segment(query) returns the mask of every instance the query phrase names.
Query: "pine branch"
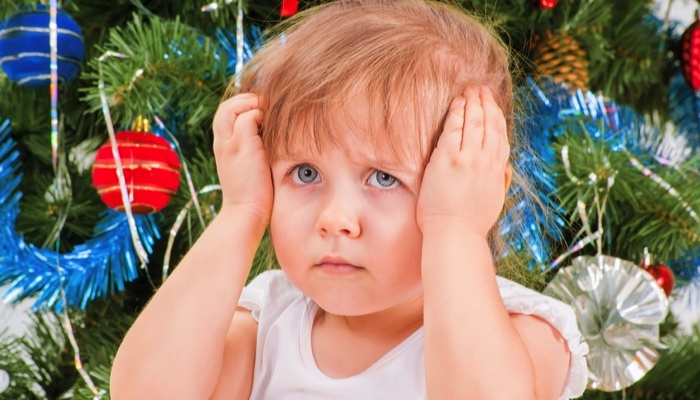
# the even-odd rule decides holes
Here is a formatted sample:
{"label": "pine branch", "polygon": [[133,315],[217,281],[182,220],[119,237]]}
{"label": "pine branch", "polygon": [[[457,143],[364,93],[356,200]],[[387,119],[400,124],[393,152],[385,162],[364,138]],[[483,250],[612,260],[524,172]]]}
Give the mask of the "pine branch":
{"label": "pine branch", "polygon": [[15,14],[19,9],[23,7],[32,8],[36,8],[37,2],[32,0],[5,0],[0,3],[0,20],[3,20],[8,17]]}
{"label": "pine branch", "polygon": [[11,82],[4,74],[0,74],[0,115],[5,118],[11,118],[13,132],[19,137],[28,132],[48,132],[50,125],[50,115],[49,111],[50,103],[50,98],[47,92],[34,90],[17,85]]}
{"label": "pine branch", "polygon": [[46,399],[58,399],[69,390],[78,377],[73,365],[71,354],[65,347],[66,340],[55,319],[47,314],[41,315],[35,314],[26,335],[19,338],[0,338],[0,368],[4,369],[10,373],[11,379],[10,388],[2,394],[8,398],[33,400]]}
{"label": "pine branch", "polygon": [[[101,395],[99,400],[110,400],[111,398],[109,391],[108,392],[109,387],[111,367],[108,365],[101,365],[95,368],[91,368],[88,374],[92,380],[95,386]],[[94,394],[91,389],[84,384],[78,384],[73,389],[73,395],[70,399],[81,400],[94,400],[95,398]]]}
{"label": "pine branch", "polygon": [[5,331],[0,332],[0,369],[7,372],[10,380],[8,388],[2,394],[7,398],[16,399],[39,400],[43,397],[35,391],[34,384],[34,376],[32,372],[32,367],[27,361],[22,343],[19,338],[11,336]]}
{"label": "pine branch", "polygon": [[618,103],[630,105],[638,111],[648,113],[655,111],[666,114],[667,97],[663,96],[669,83],[669,66],[675,61],[667,50],[668,46],[664,41],[663,22],[652,16],[649,4],[645,2],[635,2],[625,9],[617,5],[614,19],[615,23],[607,24],[604,28],[603,34],[609,42],[613,57],[599,59],[591,64],[590,73],[592,89],[601,91]]}
{"label": "pine branch", "polygon": [[[11,337],[5,333],[0,333],[0,367],[11,375],[11,385],[3,395],[15,399],[53,399],[66,398],[64,394],[74,392],[72,398],[93,399],[92,391],[78,375],[73,360],[73,352],[61,327],[57,317],[51,314],[35,314],[26,336],[19,338]],[[102,399],[108,399],[109,373],[118,345],[136,317],[132,312],[127,312],[124,294],[111,296],[109,300],[97,300],[91,303],[85,311],[70,310],[71,321],[80,349],[82,361],[86,370],[94,380],[95,385],[108,395]]]}
{"label": "pine branch", "polygon": [[[111,57],[102,62],[106,95],[109,103],[111,115],[115,125],[129,126],[139,114],[151,117],[155,113],[161,116],[185,116],[183,124],[190,128],[197,128],[212,114],[203,110],[215,110],[219,100],[220,92],[227,81],[225,74],[225,62],[219,61],[223,56],[216,45],[209,39],[176,20],[172,22],[163,22],[157,19],[145,20],[135,14],[133,21],[124,28],[118,28],[111,31],[109,41],[102,50],[124,54],[126,58]],[[91,105],[90,112],[101,112],[100,96],[98,89],[98,60],[94,59],[89,63],[91,71],[82,75],[94,83],[84,90],[85,95],[83,99]]]}
{"label": "pine branch", "polygon": [[[561,204],[567,210],[572,226],[580,226],[581,216],[577,208],[577,202],[581,201],[586,205],[589,222],[595,232],[600,216],[593,205],[596,193],[601,199],[608,190],[608,178],[614,178],[614,182],[610,188],[608,201],[602,216],[606,233],[605,248],[601,249],[607,254],[635,261],[639,259],[645,246],[654,254],[658,260],[672,260],[700,245],[700,226],[691,216],[691,211],[700,209],[700,186],[685,184],[688,174],[693,174],[691,166],[697,161],[691,159],[679,167],[680,172],[656,163],[648,157],[612,149],[602,138],[594,139],[582,120],[569,124],[568,134],[557,139],[554,148],[560,156],[556,169]],[[639,170],[644,166],[678,193],[673,193]],[[570,168],[568,172],[561,156],[565,145],[568,149]],[[578,182],[573,182],[566,173],[571,173]],[[641,167],[635,167],[633,159],[640,163]],[[593,184],[591,176],[597,178]]]}
{"label": "pine branch", "polygon": [[115,356],[118,347],[127,331],[134,321],[136,316],[131,310],[127,310],[126,293],[117,293],[103,299],[98,299],[90,302],[88,307],[83,311],[71,309],[71,319],[84,363],[88,372],[100,367],[110,367]]}

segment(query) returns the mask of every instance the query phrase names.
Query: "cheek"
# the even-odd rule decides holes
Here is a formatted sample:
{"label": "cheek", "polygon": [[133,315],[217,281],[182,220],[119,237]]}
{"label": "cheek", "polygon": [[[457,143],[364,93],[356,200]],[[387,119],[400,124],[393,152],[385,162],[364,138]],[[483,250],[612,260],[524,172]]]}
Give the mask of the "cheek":
{"label": "cheek", "polygon": [[289,235],[283,234],[287,231],[288,221],[284,216],[283,207],[281,207],[275,202],[271,216],[270,229],[270,235],[274,251],[280,265],[285,265],[289,254],[286,250],[293,245],[289,242],[294,238],[294,235]]}
{"label": "cheek", "polygon": [[420,274],[421,267],[420,269],[422,254],[422,235],[420,231],[417,227],[414,230],[412,226],[405,226],[401,235],[397,236],[392,244],[395,251],[392,253],[400,258],[400,263],[406,266],[403,272],[407,274],[406,278],[413,277],[417,274]]}
{"label": "cheek", "polygon": [[401,199],[404,201],[394,203],[378,209],[373,219],[380,222],[374,223],[372,227],[376,233],[372,235],[374,240],[378,245],[382,243],[388,247],[391,251],[386,252],[387,256],[400,258],[404,262],[410,263],[412,265],[420,264],[420,259],[422,251],[422,234],[417,224],[415,213],[415,209],[416,205],[414,199]]}
{"label": "cheek", "polygon": [[275,253],[280,265],[292,265],[293,257],[299,253],[299,249],[304,248],[304,244],[309,225],[310,216],[306,215],[307,211],[299,205],[295,205],[290,199],[283,195],[276,196],[273,207],[270,224],[270,235]]}

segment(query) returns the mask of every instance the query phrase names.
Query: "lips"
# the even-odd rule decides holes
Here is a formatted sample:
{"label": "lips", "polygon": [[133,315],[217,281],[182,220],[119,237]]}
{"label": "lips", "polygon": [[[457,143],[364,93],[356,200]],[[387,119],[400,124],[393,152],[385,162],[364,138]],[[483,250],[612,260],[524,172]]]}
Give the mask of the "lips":
{"label": "lips", "polygon": [[341,257],[335,256],[325,256],[314,266],[329,272],[350,272],[360,270],[364,268],[357,266],[353,264]]}

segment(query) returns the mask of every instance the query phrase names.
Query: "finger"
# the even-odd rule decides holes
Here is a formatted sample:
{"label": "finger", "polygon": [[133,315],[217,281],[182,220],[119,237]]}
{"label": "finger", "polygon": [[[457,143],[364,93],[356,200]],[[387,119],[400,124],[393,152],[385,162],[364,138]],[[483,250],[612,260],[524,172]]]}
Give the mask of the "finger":
{"label": "finger", "polygon": [[462,143],[461,150],[468,150],[481,149],[483,145],[484,131],[484,111],[478,89],[473,88],[469,88],[466,92],[465,122],[462,134]]}
{"label": "finger", "polygon": [[233,127],[238,116],[245,112],[255,109],[260,109],[260,104],[259,97],[252,93],[247,93],[234,96],[220,104],[213,121],[213,128],[215,139],[230,139],[234,131]]}
{"label": "finger", "polygon": [[258,109],[253,109],[240,114],[237,118],[234,124],[233,129],[234,133],[231,137],[225,140],[214,138],[214,152],[217,159],[222,159],[233,156],[242,151],[255,151],[261,149],[263,146],[261,137],[258,135],[259,127],[262,121],[262,111]]}
{"label": "finger", "polygon": [[260,108],[260,104],[258,96],[252,93],[245,93],[233,97],[221,103],[214,118],[213,127],[215,137],[222,138],[230,138],[233,133],[233,127],[238,116],[243,113],[252,109]]}
{"label": "finger", "polygon": [[484,87],[481,98],[487,125],[491,125],[497,132],[501,133],[504,138],[508,140],[507,124],[502,110],[499,106],[494,97],[492,92],[488,87]]}
{"label": "finger", "polygon": [[234,136],[234,140],[238,140],[248,142],[252,140],[255,141],[261,141],[259,134],[258,134],[260,125],[262,122],[262,111],[258,109],[253,109],[239,115],[235,122],[234,129],[236,133]]}
{"label": "finger", "polygon": [[484,130],[483,149],[491,152],[500,158],[509,151],[509,147],[506,123],[502,111],[496,102],[491,92],[488,88],[483,88],[481,91],[482,106],[484,110],[484,116],[485,122]]}
{"label": "finger", "polygon": [[436,146],[445,150],[459,151],[462,139],[462,133],[464,125],[465,109],[466,99],[460,96],[453,100],[448,111],[444,124],[443,131]]}

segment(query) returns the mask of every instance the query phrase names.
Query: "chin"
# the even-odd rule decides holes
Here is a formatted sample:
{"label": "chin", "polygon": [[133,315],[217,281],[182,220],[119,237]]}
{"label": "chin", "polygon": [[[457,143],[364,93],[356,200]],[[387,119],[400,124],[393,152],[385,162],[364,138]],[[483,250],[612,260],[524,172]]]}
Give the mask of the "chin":
{"label": "chin", "polygon": [[307,296],[314,300],[322,310],[331,314],[345,316],[357,316],[370,314],[379,311],[376,305],[369,302],[365,296],[362,300],[358,300],[357,296],[343,296],[342,294],[334,293],[330,293],[320,296],[314,296],[308,293]]}

